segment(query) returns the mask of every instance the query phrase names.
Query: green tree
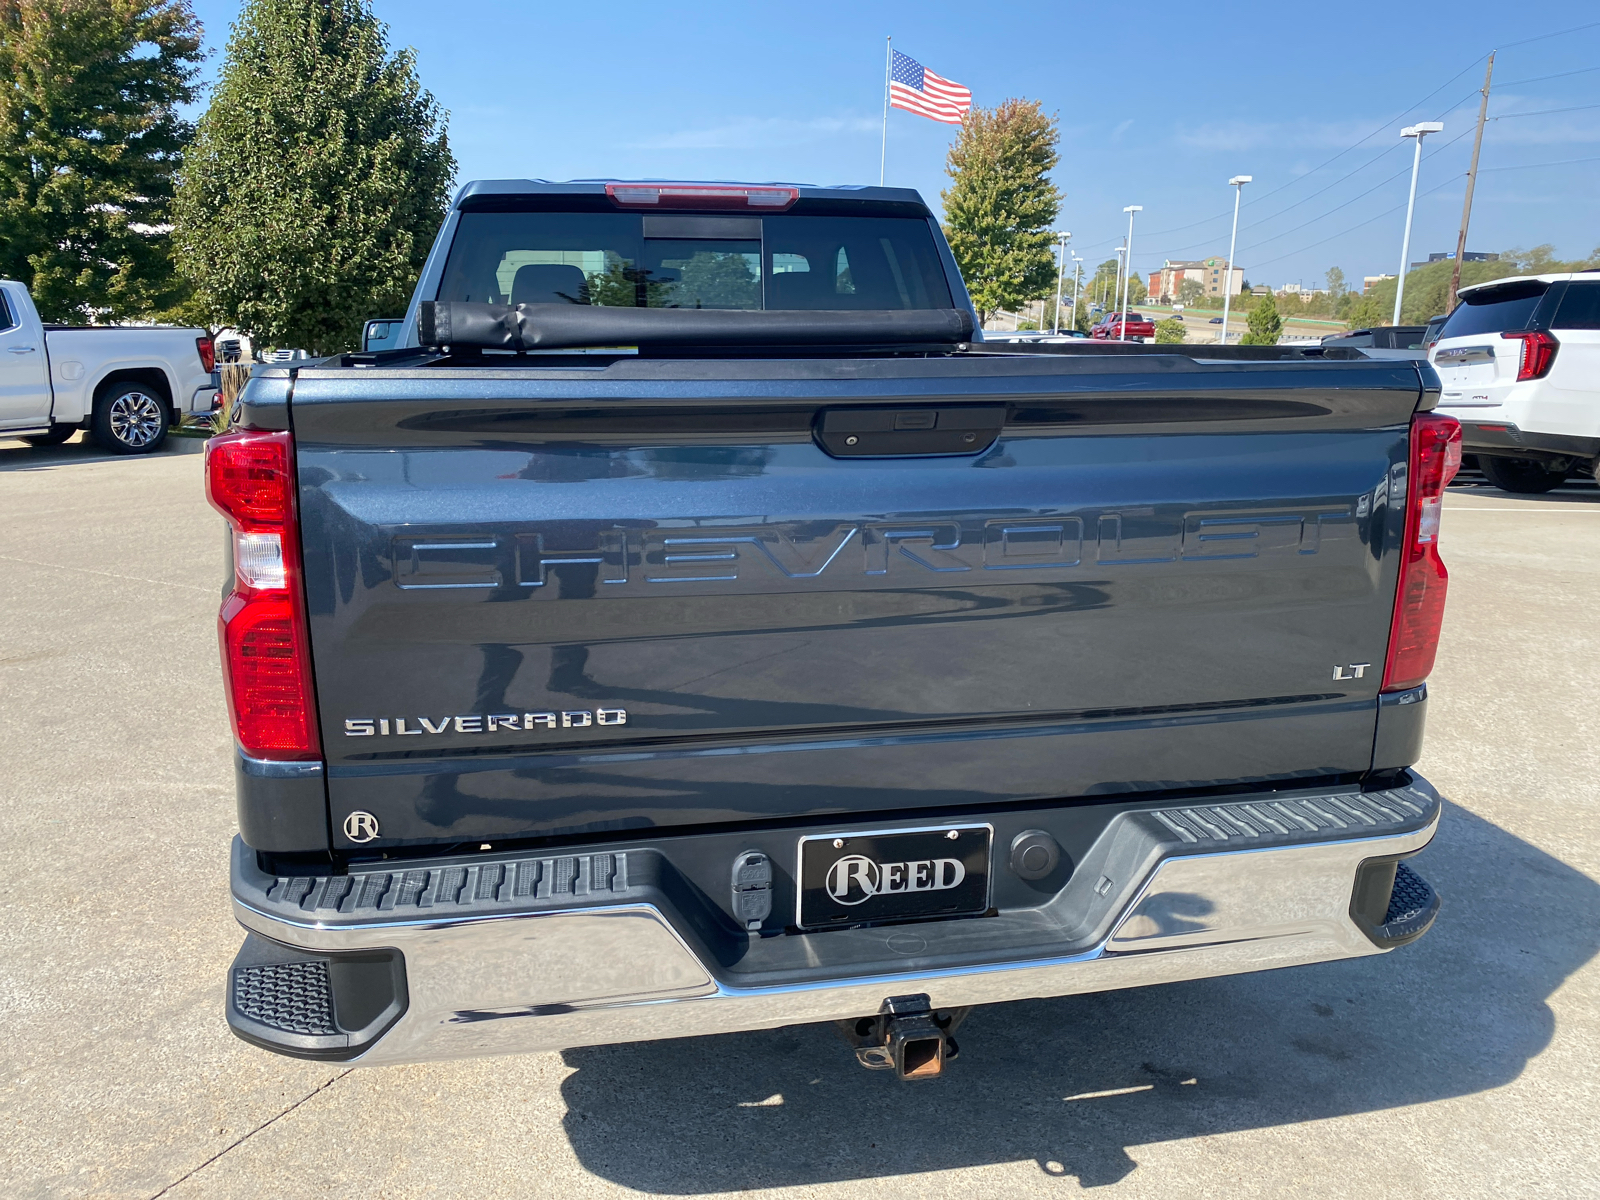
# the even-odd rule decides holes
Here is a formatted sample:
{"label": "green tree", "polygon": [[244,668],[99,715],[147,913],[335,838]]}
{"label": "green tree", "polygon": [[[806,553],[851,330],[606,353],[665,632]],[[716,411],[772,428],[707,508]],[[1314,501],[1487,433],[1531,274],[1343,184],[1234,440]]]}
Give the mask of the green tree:
{"label": "green tree", "polygon": [[1185,323],[1175,318],[1168,318],[1155,324],[1155,342],[1164,344],[1183,343],[1186,339]]}
{"label": "green tree", "polygon": [[1277,309],[1274,297],[1270,294],[1259,299],[1249,312],[1248,321],[1248,331],[1241,339],[1241,344],[1254,345],[1276,345],[1282,329],[1282,321]]}
{"label": "green tree", "polygon": [[1346,279],[1343,270],[1337,267],[1330,267],[1325,273],[1325,284],[1330,302],[1336,305],[1340,299],[1347,291]]}
{"label": "green tree", "polygon": [[1059,163],[1057,120],[1044,115],[1039,101],[1007,99],[994,109],[971,108],[946,159],[952,185],[941,193],[946,217],[946,234],[981,320],[1002,309],[1013,309],[1052,290],[1055,280],[1051,233],[1062,198],[1047,174]]}
{"label": "green tree", "polygon": [[179,116],[178,107],[196,99],[196,68],[201,59],[201,27],[186,0],[0,0],[0,203],[0,275],[26,282],[45,321],[148,316],[178,302],[182,291],[171,262],[167,212],[181,155],[194,127]]}
{"label": "green tree", "polygon": [[751,309],[760,307],[761,291],[758,262],[740,253],[719,253],[701,250],[679,268],[679,279],[670,289],[670,297],[661,302],[665,307]]}
{"label": "green tree", "polygon": [[1180,283],[1177,300],[1187,308],[1199,304],[1205,297],[1205,289],[1198,280],[1186,279]]}
{"label": "green tree", "polygon": [[412,51],[389,52],[386,27],[374,17],[368,0],[247,0],[230,37],[221,77],[185,164],[175,211],[181,265],[194,282],[199,302],[217,321],[242,328],[260,344],[301,346],[320,353],[356,345],[363,320],[403,309],[445,212],[455,167],[444,130],[445,116],[417,79]]}

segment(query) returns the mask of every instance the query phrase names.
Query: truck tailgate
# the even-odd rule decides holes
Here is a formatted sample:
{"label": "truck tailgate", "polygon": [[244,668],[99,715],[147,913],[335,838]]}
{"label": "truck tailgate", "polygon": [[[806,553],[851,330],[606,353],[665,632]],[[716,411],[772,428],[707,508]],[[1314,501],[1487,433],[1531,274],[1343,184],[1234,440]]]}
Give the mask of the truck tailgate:
{"label": "truck tailgate", "polygon": [[[1407,426],[1422,390],[1412,363],[1203,364],[1167,357],[1100,359],[1013,355],[940,359],[627,361],[598,369],[304,369],[292,394],[306,585],[335,844],[351,810],[377,815],[382,845],[520,838],[990,804],[1360,773],[1369,767],[1403,524]],[[909,436],[874,458],[830,453],[815,431],[839,411],[907,433],[966,415],[1005,424],[978,452],[923,457]]]}

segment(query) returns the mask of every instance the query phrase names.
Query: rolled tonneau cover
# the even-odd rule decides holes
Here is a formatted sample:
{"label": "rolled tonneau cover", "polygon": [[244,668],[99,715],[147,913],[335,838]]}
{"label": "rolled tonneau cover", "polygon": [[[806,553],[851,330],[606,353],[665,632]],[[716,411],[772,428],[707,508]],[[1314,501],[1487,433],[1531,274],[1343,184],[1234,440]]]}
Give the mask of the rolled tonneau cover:
{"label": "rolled tonneau cover", "polygon": [[835,346],[956,345],[974,337],[972,314],[960,309],[835,311],[638,308],[559,304],[494,305],[478,303],[426,301],[419,305],[418,337],[426,347],[470,347],[516,351],[628,345],[669,347],[706,346],[724,347],[826,345]]}

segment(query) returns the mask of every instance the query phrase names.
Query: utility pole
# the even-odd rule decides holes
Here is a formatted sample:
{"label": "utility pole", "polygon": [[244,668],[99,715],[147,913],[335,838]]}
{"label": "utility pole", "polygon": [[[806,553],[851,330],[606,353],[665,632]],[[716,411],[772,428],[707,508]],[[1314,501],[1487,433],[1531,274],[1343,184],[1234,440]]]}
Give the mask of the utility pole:
{"label": "utility pole", "polygon": [[1481,145],[1486,119],[1486,113],[1495,55],[1492,51],[1488,60],[1470,166],[1468,171],[1463,210],[1451,281],[1447,297],[1446,312],[1452,311],[1456,305],[1470,217]]}

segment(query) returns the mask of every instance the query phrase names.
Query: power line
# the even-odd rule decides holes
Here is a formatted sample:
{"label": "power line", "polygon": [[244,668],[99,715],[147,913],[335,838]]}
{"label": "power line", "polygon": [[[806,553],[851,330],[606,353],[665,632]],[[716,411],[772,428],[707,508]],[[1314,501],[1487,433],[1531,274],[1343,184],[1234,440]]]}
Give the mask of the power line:
{"label": "power line", "polygon": [[1408,113],[1420,107],[1462,76],[1475,68],[1487,56],[1481,55],[1418,101],[1403,109],[1393,117],[1377,126],[1360,140],[1305,174],[1255,198],[1243,207],[1259,203],[1297,182],[1314,174],[1344,155],[1356,149],[1394,124]]}
{"label": "power line", "polygon": [[[1405,203],[1400,203],[1389,209],[1335,234],[1303,247],[1268,260],[1254,264],[1251,269],[1256,269],[1310,250],[1354,231],[1394,213],[1405,207]],[[1419,194],[1419,198],[1429,195],[1448,186],[1456,181],[1457,177],[1452,176],[1434,187]]]}
{"label": "power line", "polygon": [[1588,105],[1576,106],[1527,112],[1503,114],[1488,119],[1492,120],[1511,119],[1516,118],[1547,115],[1576,111],[1582,111],[1600,108],[1600,103]]}
{"label": "power line", "polygon": [[1501,82],[1500,87],[1510,87],[1568,77],[1576,75],[1600,71],[1600,66],[1569,71],[1521,80]]}
{"label": "power line", "polygon": [[[1473,70],[1486,56],[1480,55],[1423,97],[1381,124],[1355,142],[1306,172],[1252,199],[1243,206],[1252,207],[1310,177],[1366,143],[1409,113],[1419,108],[1464,75]],[[1324,193],[1370,166],[1395,149],[1391,146],[1356,168],[1300,200],[1261,220],[1258,224],[1265,224]],[[1270,242],[1330,216],[1397,178],[1402,171],[1330,210],[1320,216],[1266,240]],[[1498,49],[1508,49],[1536,42],[1600,27],[1600,20],[1506,44]],[[1230,215],[1230,211],[1223,212],[1183,225],[1149,233],[1146,237],[1161,237],[1199,227]],[[1577,106],[1523,113],[1504,114],[1491,120],[1528,116],[1549,115],[1600,108],[1598,104]],[[1592,67],[1507,83],[1500,86],[1513,86],[1592,72],[1600,67]],[[1079,247],[1081,251],[1092,252],[1102,247],[1115,245],[1120,239],[1113,238],[1102,242]],[[1447,107],[1440,117],[1452,111],[1478,91],[1473,90]],[[1396,210],[1391,209],[1343,232],[1351,232]],[[1199,242],[1165,252],[1178,253],[1207,244]],[[1574,163],[1592,161],[1588,159],[1574,159],[1559,163],[1529,165],[1529,169],[1539,165],[1563,165],[1567,162]],[[1343,235],[1336,234],[1303,249],[1308,250]],[[1422,194],[1428,196],[1453,180],[1448,180]],[[1463,133],[1432,153],[1438,153],[1459,140]],[[1267,265],[1289,255],[1283,255],[1259,265]],[[1516,168],[1484,168],[1488,170],[1503,170]]]}
{"label": "power line", "polygon": [[[1409,173],[1411,167],[1405,167],[1366,190],[1322,214],[1286,231],[1260,240],[1251,249],[1257,249],[1262,246],[1325,219],[1379,189]],[[1424,162],[1441,153],[1470,132],[1470,128],[1424,155]]]}
{"label": "power line", "polygon": [[[1340,151],[1316,167],[1245,203],[1243,207],[1248,208],[1314,175],[1346,154],[1358,148],[1408,113],[1420,107],[1462,76],[1474,69],[1485,56],[1480,56],[1423,97],[1378,126],[1355,143]],[[1396,148],[1391,146],[1377,156],[1316,192],[1263,220],[1270,221],[1356,174]],[[1149,237],[1161,237],[1184,231],[1230,216],[1232,208],[1210,217],[1168,229],[1152,231],[1143,236]],[[1104,246],[1115,245],[1119,239],[1113,239],[1078,247],[1079,251],[1092,251]],[[1199,242],[1169,252],[1176,253],[1207,243]],[[1446,109],[1446,114],[1463,102],[1459,99]],[[1475,89],[1464,96],[1463,100],[1476,93]]]}
{"label": "power line", "polygon": [[[1353,177],[1383,158],[1401,147],[1404,143],[1395,143],[1380,152],[1357,167],[1332,181],[1321,188],[1271,215],[1260,219],[1253,223],[1257,228],[1278,218],[1285,214],[1334,188],[1339,184]],[[1445,108],[1440,114],[1440,119],[1477,93],[1478,89],[1474,89],[1462,97]],[[1181,253],[1187,250],[1191,250],[1206,244],[1205,242],[1199,242],[1172,249],[1167,253]],[[1399,176],[1392,176],[1373,188],[1371,188],[1346,202],[1347,204],[1361,198],[1382,185]],[[1282,234],[1275,235],[1271,238],[1265,239],[1268,241],[1273,240],[1277,237],[1285,236],[1289,233],[1294,232],[1312,222],[1308,222],[1291,229]],[[1346,205],[1341,205],[1324,215],[1330,215]],[[1458,135],[1458,137],[1452,139],[1450,143],[1445,143],[1445,146],[1452,144],[1463,135]],[[1447,85],[1441,85],[1440,89],[1435,89],[1435,94],[1440,90]],[[1159,236],[1159,234],[1152,234],[1151,236]],[[1446,147],[1441,145],[1440,150]],[[1398,174],[1404,174],[1403,170]]]}
{"label": "power line", "polygon": [[1496,49],[1508,49],[1547,39],[1598,27],[1600,27],[1600,20],[1567,29],[1560,30],[1507,44]]}
{"label": "power line", "polygon": [[1590,157],[1551,161],[1542,163],[1522,164],[1509,166],[1480,168],[1480,173],[1490,171],[1526,170],[1561,165],[1600,161],[1600,155]]}
{"label": "power line", "polygon": [[[1317,191],[1267,217],[1261,219],[1254,224],[1258,227],[1274,220],[1302,204],[1315,198],[1364,170],[1395,150],[1400,148],[1403,143],[1396,143],[1377,154],[1353,170],[1332,181]],[[1195,248],[1206,243],[1194,243],[1189,245],[1172,249],[1169,253],[1178,253]]]}

